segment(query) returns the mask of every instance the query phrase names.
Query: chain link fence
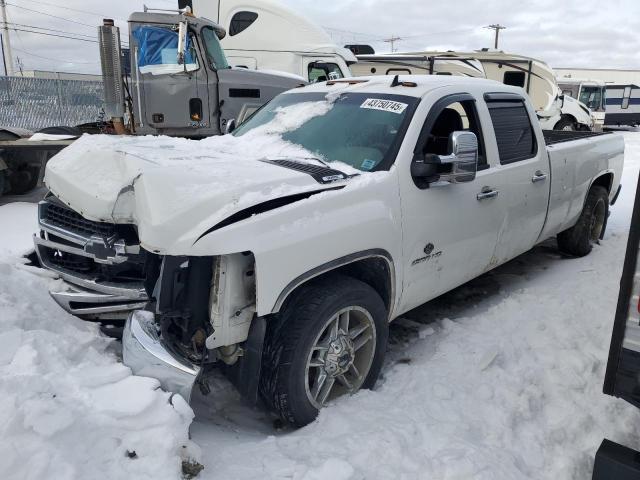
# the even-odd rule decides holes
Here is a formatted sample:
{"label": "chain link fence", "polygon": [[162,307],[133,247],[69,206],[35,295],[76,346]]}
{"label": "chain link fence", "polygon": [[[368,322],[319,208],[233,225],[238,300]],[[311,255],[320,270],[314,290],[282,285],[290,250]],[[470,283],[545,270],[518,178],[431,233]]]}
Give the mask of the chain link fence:
{"label": "chain link fence", "polygon": [[73,126],[85,123],[100,121],[104,96],[102,82],[98,81],[50,79],[0,76],[0,126],[25,128],[33,131],[50,126]]}

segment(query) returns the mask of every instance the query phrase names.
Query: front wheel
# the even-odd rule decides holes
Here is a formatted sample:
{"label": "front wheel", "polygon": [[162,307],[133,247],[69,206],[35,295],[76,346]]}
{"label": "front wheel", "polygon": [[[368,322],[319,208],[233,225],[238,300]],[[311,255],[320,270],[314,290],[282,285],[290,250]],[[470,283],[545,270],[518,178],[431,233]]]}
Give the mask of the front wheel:
{"label": "front wheel", "polygon": [[565,117],[564,117],[555,125],[554,130],[569,131],[574,131],[578,129],[572,119]]}
{"label": "front wheel", "polygon": [[384,303],[375,290],[365,283],[349,277],[335,275],[302,287],[284,308],[279,319],[270,326],[265,343],[260,391],[265,402],[286,421],[297,426],[304,426],[316,418],[318,410],[342,395],[355,393],[362,388],[371,388],[377,379],[383,362],[388,336],[387,312]]}
{"label": "front wheel", "polygon": [[558,234],[557,239],[558,247],[563,252],[575,256],[581,257],[590,253],[594,245],[603,235],[609,210],[608,193],[604,187],[596,185],[591,188],[587,196],[583,210],[577,222],[573,227]]}

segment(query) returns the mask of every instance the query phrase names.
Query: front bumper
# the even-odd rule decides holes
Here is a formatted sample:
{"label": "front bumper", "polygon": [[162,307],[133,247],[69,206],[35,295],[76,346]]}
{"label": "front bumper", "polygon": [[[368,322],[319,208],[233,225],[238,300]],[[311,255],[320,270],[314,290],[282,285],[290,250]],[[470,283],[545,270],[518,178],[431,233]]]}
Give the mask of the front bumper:
{"label": "front bumper", "polygon": [[164,390],[179,393],[189,403],[192,390],[201,368],[192,364],[186,360],[178,358],[165,347],[160,337],[155,323],[154,314],[147,311],[140,310],[130,313],[126,323],[123,335],[123,363],[131,369],[134,374],[158,379]]}

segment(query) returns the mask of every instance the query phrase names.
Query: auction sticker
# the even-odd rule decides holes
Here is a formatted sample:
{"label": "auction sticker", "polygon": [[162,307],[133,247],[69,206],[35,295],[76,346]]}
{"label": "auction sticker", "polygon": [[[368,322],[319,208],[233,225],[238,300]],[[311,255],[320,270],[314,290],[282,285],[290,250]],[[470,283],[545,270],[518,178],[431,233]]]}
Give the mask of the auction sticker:
{"label": "auction sticker", "polygon": [[372,109],[395,113],[400,114],[404,112],[408,105],[408,104],[400,102],[390,100],[382,99],[368,98],[362,104],[360,108]]}

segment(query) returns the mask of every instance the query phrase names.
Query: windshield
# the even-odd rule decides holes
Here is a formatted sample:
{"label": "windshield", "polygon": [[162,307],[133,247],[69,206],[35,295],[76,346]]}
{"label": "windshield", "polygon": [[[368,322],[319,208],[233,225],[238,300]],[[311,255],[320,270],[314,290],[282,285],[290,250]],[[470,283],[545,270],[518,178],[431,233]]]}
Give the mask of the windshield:
{"label": "windshield", "polygon": [[137,63],[140,73],[163,74],[174,74],[189,71],[197,70],[198,66],[192,36],[188,35],[186,39],[184,63],[178,62],[178,28],[175,24],[170,26],[150,25],[139,25],[132,28],[132,34],[138,45],[138,59]]}
{"label": "windshield", "polygon": [[262,108],[234,131],[233,136],[242,136],[251,132],[276,135],[286,142],[300,146],[325,162],[341,162],[361,171],[388,170],[393,163],[396,154],[419,99],[410,96],[367,93],[349,93],[333,96],[322,93],[290,93],[280,95]]}
{"label": "windshield", "polygon": [[597,86],[583,86],[581,90],[579,100],[586,105],[590,110],[598,111],[603,109],[603,95],[602,95],[604,88]]}

